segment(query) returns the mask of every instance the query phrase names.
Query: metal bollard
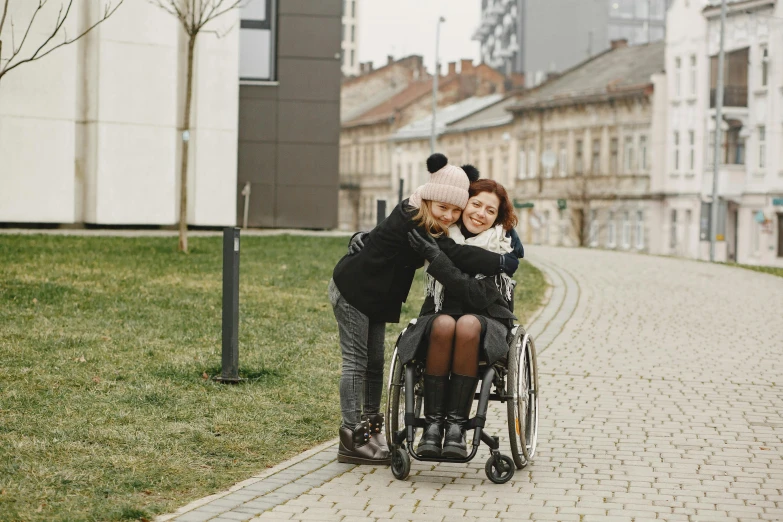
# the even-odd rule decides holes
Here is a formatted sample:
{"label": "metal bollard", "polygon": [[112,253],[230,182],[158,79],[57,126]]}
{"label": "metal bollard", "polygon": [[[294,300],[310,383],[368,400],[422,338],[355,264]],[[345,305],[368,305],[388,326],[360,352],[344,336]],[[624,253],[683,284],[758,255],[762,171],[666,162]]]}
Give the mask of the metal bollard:
{"label": "metal bollard", "polygon": [[386,200],[377,200],[377,220],[376,224],[380,224],[384,220],[386,216]]}
{"label": "metal bollard", "polygon": [[213,378],[217,381],[227,383],[237,383],[242,380],[238,374],[238,329],[239,307],[239,271],[240,229],[235,227],[225,227],[223,233],[223,289],[222,312],[222,374]]}

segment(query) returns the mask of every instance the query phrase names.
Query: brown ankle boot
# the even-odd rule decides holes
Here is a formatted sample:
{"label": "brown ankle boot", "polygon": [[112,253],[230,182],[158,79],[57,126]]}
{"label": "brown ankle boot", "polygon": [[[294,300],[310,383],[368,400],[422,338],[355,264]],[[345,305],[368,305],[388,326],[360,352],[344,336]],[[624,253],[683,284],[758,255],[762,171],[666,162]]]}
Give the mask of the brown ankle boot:
{"label": "brown ankle boot", "polygon": [[348,427],[340,426],[339,434],[338,462],[354,464],[385,465],[391,464],[388,449],[384,450],[375,445],[370,443],[371,438],[369,424],[367,421],[363,421],[352,430]]}
{"label": "brown ankle boot", "polygon": [[384,428],[384,415],[381,413],[376,413],[374,414],[366,414],[362,415],[362,420],[367,421],[370,434],[370,440],[369,442],[388,454],[389,452],[388,444],[386,440]]}

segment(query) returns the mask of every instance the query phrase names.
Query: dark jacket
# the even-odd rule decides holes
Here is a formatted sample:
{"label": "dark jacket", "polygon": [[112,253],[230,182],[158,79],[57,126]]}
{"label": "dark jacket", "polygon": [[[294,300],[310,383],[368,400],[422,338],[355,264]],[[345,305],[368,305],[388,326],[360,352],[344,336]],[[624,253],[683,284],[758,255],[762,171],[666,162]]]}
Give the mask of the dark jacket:
{"label": "dark jacket", "polygon": [[498,289],[492,276],[478,279],[461,271],[445,256],[439,255],[428,267],[427,272],[444,286],[443,308],[436,313],[433,297],[428,296],[423,305],[417,323],[407,328],[397,344],[398,355],[404,365],[414,358],[419,351],[427,345],[425,334],[431,321],[440,314],[457,315],[471,314],[485,317],[487,325],[483,344],[484,356],[488,363],[493,363],[506,355],[508,348],[508,334],[516,319],[509,304]]}
{"label": "dark jacket", "polygon": [[[407,199],[394,208],[388,217],[370,232],[361,251],[355,254],[344,256],[337,264],[333,273],[333,278],[338,289],[347,302],[364,314],[373,322],[398,322],[402,304],[407,298],[416,270],[423,265],[423,259],[409,245],[407,233],[417,227],[412,218],[417,210],[408,206]],[[435,239],[442,251],[461,270],[471,274],[481,273],[494,275],[500,272],[500,255],[478,247],[459,245],[445,235]],[[426,233],[419,227],[420,234]]]}

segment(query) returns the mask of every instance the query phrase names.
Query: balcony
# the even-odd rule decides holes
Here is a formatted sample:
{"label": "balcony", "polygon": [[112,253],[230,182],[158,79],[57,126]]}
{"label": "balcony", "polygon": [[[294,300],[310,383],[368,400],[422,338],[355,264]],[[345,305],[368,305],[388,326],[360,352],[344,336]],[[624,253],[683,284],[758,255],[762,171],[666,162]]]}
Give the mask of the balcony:
{"label": "balcony", "polygon": [[[725,86],[723,96],[723,107],[748,107],[748,88],[745,86]],[[712,88],[710,92],[710,108],[715,108],[717,100],[717,89]]]}

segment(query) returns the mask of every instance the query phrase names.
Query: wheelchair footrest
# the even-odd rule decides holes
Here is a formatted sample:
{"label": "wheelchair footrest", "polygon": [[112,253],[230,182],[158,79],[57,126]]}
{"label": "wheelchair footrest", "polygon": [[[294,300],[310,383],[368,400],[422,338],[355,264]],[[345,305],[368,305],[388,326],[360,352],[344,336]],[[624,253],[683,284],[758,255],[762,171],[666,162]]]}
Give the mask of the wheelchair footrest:
{"label": "wheelchair footrest", "polygon": [[423,418],[416,418],[415,414],[406,412],[405,415],[405,426],[413,426],[419,428],[426,428],[426,423]]}

